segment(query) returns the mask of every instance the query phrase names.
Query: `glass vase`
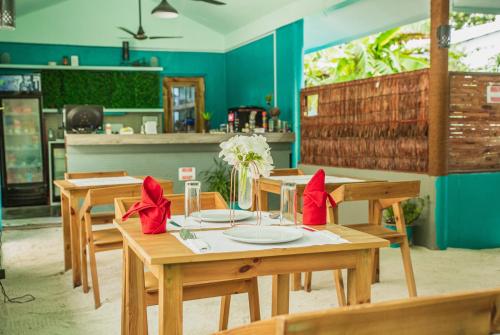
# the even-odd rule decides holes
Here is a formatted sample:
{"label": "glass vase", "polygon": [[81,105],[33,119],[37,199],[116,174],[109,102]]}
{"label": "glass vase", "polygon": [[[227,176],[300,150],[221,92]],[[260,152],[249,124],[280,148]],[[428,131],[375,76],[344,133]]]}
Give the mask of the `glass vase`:
{"label": "glass vase", "polygon": [[248,167],[241,167],[238,171],[238,207],[244,210],[250,209],[252,205],[253,191],[253,184],[252,175]]}

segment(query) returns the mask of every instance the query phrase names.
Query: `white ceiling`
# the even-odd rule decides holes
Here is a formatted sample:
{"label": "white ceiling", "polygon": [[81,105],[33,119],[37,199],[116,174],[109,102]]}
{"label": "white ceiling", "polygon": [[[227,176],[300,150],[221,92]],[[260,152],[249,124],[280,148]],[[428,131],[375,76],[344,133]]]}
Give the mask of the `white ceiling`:
{"label": "white ceiling", "polygon": [[[296,1],[297,0],[224,0],[228,5],[220,6],[212,5],[201,2],[186,0],[169,0],[169,3],[177,9],[180,13],[220,33],[225,34],[229,33],[256,20],[261,17],[280,8]],[[157,4],[160,0],[147,0],[151,3]]]}
{"label": "white ceiling", "polygon": [[[144,27],[149,34],[185,35],[183,40],[163,40],[135,42],[136,47],[178,50],[207,51],[224,51],[270,32],[279,27],[301,18],[305,18],[305,43],[307,49],[337,40],[347,39],[395,25],[404,23],[408,20],[421,18],[427,14],[430,0],[226,0],[227,6],[217,6],[190,0],[168,0],[182,15],[174,20],[160,20],[148,14],[161,0],[142,0]],[[120,43],[118,39],[124,35],[117,32],[116,26],[125,26],[135,31],[137,24],[137,0],[16,0],[18,20],[16,32],[0,32],[0,40],[39,43],[95,45],[115,45]],[[500,0],[450,0],[455,9],[472,12],[476,11],[500,14]]]}
{"label": "white ceiling", "polygon": [[[296,1],[297,0],[224,0],[228,5],[221,6],[213,5],[202,2],[189,0],[169,0],[169,3],[177,9],[180,13],[222,34],[226,34],[255,20],[286,5]],[[66,1],[79,2],[85,3],[85,0],[17,0],[16,4],[17,8],[17,15],[22,16],[27,14]],[[149,13],[161,0],[142,0],[143,12],[144,16],[149,15]],[[137,8],[137,0],[122,0],[123,5],[135,9]]]}

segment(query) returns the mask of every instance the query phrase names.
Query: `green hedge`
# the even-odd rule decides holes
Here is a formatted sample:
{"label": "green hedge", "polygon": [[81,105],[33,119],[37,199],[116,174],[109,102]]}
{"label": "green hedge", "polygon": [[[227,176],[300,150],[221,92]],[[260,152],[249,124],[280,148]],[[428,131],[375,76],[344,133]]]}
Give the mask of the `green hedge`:
{"label": "green hedge", "polygon": [[48,70],[42,72],[43,104],[45,108],[61,108],[66,104],[93,104],[102,105],[108,108],[158,108],[160,101],[160,74],[152,72],[105,71],[61,70]]}

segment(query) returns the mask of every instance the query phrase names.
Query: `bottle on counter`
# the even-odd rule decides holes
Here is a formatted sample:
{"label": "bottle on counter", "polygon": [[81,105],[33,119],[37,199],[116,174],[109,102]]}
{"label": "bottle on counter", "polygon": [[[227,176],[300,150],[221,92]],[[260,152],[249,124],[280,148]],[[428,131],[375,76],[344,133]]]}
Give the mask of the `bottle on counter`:
{"label": "bottle on counter", "polygon": [[267,130],[267,125],[268,127],[267,120],[267,113],[268,112],[264,111],[262,113],[262,128],[264,128],[264,132],[268,131]]}
{"label": "bottle on counter", "polygon": [[238,113],[236,112],[234,112],[234,132],[239,132],[240,130],[240,126],[239,122]]}
{"label": "bottle on counter", "polygon": [[234,113],[232,112],[231,111],[228,115],[228,131],[229,133],[233,133],[234,131]]}
{"label": "bottle on counter", "polygon": [[256,120],[255,121],[256,117],[257,111],[252,111],[250,112],[249,123],[249,132],[253,132],[255,128]]}
{"label": "bottle on counter", "polygon": [[274,120],[271,118],[270,117],[268,124],[268,131],[270,132],[274,132]]}
{"label": "bottle on counter", "polygon": [[106,123],[105,126],[105,134],[110,135],[112,134],[112,127],[110,123]]}
{"label": "bottle on counter", "polygon": [[245,125],[243,129],[242,130],[243,133],[248,133],[250,132],[250,128],[249,123],[245,123]]}
{"label": "bottle on counter", "polygon": [[288,132],[288,122],[286,121],[282,121],[282,127],[281,132],[286,133]]}

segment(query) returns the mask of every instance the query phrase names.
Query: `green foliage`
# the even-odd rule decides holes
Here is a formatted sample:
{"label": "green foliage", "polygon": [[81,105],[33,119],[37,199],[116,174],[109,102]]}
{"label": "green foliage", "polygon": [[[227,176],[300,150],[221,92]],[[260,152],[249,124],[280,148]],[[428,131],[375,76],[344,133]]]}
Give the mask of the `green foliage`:
{"label": "green foliage", "polygon": [[159,101],[159,93],[160,77],[158,73],[144,72],[134,72],[114,71],[48,70],[42,72],[42,83],[44,103],[44,108],[61,108],[66,104],[93,104],[102,105],[108,108],[153,108],[158,107]]}
{"label": "green foliage", "polygon": [[[403,210],[406,224],[410,225],[416,221],[419,218],[425,207],[426,201],[427,199],[427,204],[430,200],[429,196],[426,199],[420,198],[409,199],[409,200],[403,202],[402,205]],[[385,208],[383,216],[385,222],[391,224],[395,224],[394,213],[392,207],[390,207],[386,209]]]}
{"label": "green foliage", "polygon": [[269,93],[269,94],[265,96],[265,98],[266,104],[270,106],[272,102],[273,98],[273,93]]}
{"label": "green foliage", "polygon": [[[430,66],[429,34],[430,30],[430,20],[424,20],[412,24],[394,28],[374,35],[369,36],[341,45],[331,47],[305,56],[304,61],[305,83],[307,87],[366,78],[426,68]],[[469,71],[473,70],[490,71],[497,71],[499,59],[491,59],[486,69],[471,69],[462,61],[466,53],[453,45],[449,50],[449,71]],[[495,21],[496,17],[492,15],[453,13],[451,17],[450,23],[455,30]]]}
{"label": "green foliage", "polygon": [[210,121],[212,119],[213,115],[212,113],[208,112],[203,112],[202,114],[202,118],[206,121]]}
{"label": "green foliage", "polygon": [[203,179],[208,185],[208,190],[212,192],[219,192],[226,201],[229,201],[230,191],[230,166],[226,162],[214,158],[214,166],[210,170],[201,172]]}
{"label": "green foliage", "polygon": [[381,33],[356,40],[346,44],[319,51],[311,55],[306,56],[305,68],[306,78],[306,86],[312,86],[337,82],[347,81],[376,76],[421,69],[429,66],[428,52],[425,48],[408,46],[408,42],[428,38],[428,25],[424,22],[403,28],[397,27]]}
{"label": "green foliage", "polygon": [[496,20],[496,15],[475,14],[458,12],[451,13],[450,21],[451,25],[454,30],[459,30],[465,27],[475,26],[492,22]]}

